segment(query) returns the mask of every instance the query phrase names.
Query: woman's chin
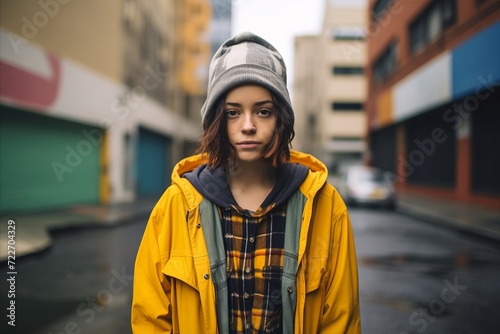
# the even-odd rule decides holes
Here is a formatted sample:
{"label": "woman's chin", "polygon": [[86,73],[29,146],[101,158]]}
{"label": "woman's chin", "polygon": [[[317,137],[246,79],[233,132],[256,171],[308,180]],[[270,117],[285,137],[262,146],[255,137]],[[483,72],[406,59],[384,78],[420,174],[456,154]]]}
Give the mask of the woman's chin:
{"label": "woman's chin", "polygon": [[242,163],[246,163],[253,162],[262,161],[264,160],[264,156],[261,153],[257,152],[238,152],[237,156],[237,160]]}

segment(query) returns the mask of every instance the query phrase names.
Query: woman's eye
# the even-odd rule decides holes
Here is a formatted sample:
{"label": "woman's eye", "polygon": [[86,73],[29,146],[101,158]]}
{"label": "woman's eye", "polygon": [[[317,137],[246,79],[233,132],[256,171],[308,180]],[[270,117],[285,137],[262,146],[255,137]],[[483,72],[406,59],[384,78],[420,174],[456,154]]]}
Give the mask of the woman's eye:
{"label": "woman's eye", "polygon": [[263,116],[269,116],[272,112],[271,110],[267,109],[260,109],[258,113]]}
{"label": "woman's eye", "polygon": [[238,115],[238,112],[235,110],[227,110],[226,113],[227,116],[230,117],[234,117]]}

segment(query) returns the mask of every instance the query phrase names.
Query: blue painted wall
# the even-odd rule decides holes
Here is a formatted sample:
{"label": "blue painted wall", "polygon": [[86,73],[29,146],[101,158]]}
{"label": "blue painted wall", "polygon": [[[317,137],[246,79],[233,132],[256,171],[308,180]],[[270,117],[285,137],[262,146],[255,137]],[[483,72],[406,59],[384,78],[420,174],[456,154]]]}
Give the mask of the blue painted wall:
{"label": "blue painted wall", "polygon": [[500,22],[497,22],[461,44],[452,51],[452,94],[453,100],[474,93],[478,88],[482,89],[486,88],[485,83],[492,85],[493,83],[500,84]]}

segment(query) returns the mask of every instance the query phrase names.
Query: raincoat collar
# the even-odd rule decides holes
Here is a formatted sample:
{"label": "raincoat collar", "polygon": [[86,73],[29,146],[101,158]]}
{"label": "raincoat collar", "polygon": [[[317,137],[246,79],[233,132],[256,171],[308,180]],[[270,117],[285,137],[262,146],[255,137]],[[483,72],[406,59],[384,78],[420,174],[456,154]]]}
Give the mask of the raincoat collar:
{"label": "raincoat collar", "polygon": [[[320,161],[311,155],[297,151],[291,150],[291,163],[297,163],[306,167],[309,169],[308,175],[299,188],[302,193],[307,197],[313,196],[327,181],[328,173],[326,166]],[[208,162],[207,156],[199,154],[188,157],[182,160],[174,167],[171,178],[172,178],[172,184],[177,185],[182,191],[191,209],[198,205],[202,201],[203,197],[189,181],[181,175],[194,170],[198,167]]]}

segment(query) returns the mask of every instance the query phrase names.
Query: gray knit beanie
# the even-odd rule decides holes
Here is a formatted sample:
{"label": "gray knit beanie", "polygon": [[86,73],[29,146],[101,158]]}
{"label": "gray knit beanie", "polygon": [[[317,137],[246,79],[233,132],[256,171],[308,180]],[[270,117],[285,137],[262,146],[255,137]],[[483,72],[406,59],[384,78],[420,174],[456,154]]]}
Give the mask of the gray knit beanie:
{"label": "gray knit beanie", "polygon": [[287,87],[286,67],[282,57],[278,51],[268,42],[262,38],[250,32],[245,32],[235,36],[223,43],[214,56],[210,64],[209,72],[207,98],[201,110],[203,128],[206,129],[215,117],[215,112],[214,108],[219,99],[230,89],[243,84],[256,84],[264,87],[270,90],[284,105],[287,112],[289,112],[293,121],[294,117],[291,101]]}

